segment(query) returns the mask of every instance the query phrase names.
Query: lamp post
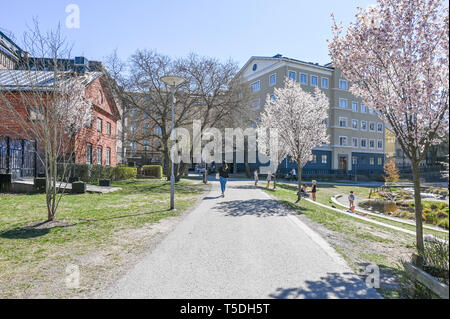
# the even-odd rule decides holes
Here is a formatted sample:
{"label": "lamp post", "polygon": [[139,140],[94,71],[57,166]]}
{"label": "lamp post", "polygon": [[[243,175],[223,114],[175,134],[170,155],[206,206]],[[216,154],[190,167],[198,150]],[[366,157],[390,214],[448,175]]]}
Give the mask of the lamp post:
{"label": "lamp post", "polygon": [[[165,76],[161,77],[161,81],[163,81],[166,85],[170,87],[171,95],[171,122],[172,120],[171,128],[171,132],[175,131],[174,130],[175,117],[174,108],[174,95],[177,88],[178,87],[185,82],[185,79],[177,76]],[[171,190],[170,207],[171,211],[175,209],[175,185],[174,164],[174,160],[173,162],[174,157],[173,150],[174,142],[171,138],[171,150],[170,148],[171,156]]]}

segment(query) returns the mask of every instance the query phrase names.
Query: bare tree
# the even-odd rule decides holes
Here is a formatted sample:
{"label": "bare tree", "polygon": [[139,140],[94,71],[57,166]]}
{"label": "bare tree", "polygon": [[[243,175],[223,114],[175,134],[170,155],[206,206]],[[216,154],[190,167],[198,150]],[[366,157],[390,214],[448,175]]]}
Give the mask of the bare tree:
{"label": "bare tree", "polygon": [[[136,142],[148,140],[152,141],[149,146],[153,151],[161,151],[166,175],[170,176],[170,163],[171,113],[171,102],[169,88],[159,79],[167,75],[177,75],[187,79],[175,94],[175,128],[181,127],[190,128],[195,120],[201,120],[201,130],[210,127],[224,128],[236,118],[239,112],[243,113],[245,96],[239,83],[235,78],[238,66],[232,61],[221,63],[217,60],[192,54],[185,58],[174,60],[169,57],[147,50],[139,50],[131,57],[127,71],[127,75],[123,77],[124,72],[116,76],[116,80],[122,88],[121,97],[128,110],[134,110],[130,117],[133,123],[128,123],[128,139]],[[178,181],[188,168],[187,163],[181,163],[175,166],[175,177]],[[120,69],[119,64],[115,63],[115,71]],[[146,127],[139,125],[145,122],[149,125]],[[111,75],[116,73],[110,71]]]}
{"label": "bare tree", "polygon": [[[52,66],[52,71],[39,71],[34,69],[40,67],[43,60],[39,58],[28,58],[22,65],[23,70],[6,70],[2,71],[8,82],[0,87],[0,113],[2,118],[9,119],[8,124],[4,127],[12,134],[22,138],[36,141],[38,146],[35,151],[45,170],[46,176],[46,199],[48,215],[48,221],[54,221],[60,200],[64,191],[64,185],[60,185],[68,170],[67,168],[73,157],[76,134],[91,120],[91,103],[84,98],[85,86],[83,82],[87,78],[74,76],[71,72],[62,71],[61,58],[68,58],[70,50],[61,34],[59,25],[56,30],[42,33],[36,20],[33,28],[25,34],[24,41],[30,56],[51,58]],[[66,165],[57,165],[61,163]]]}

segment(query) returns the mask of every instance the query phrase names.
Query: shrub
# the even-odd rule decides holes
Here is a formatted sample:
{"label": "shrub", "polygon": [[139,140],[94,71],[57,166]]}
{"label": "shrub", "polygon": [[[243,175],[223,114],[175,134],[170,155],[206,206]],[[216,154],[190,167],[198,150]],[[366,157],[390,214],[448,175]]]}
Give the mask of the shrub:
{"label": "shrub", "polygon": [[157,179],[161,179],[163,175],[163,171],[162,166],[158,165],[146,165],[144,166],[143,167],[143,172],[145,176],[159,178]]}
{"label": "shrub", "polygon": [[115,179],[114,180],[118,181],[122,180],[133,179],[137,177],[137,168],[133,167],[119,166],[120,167],[116,167]]}

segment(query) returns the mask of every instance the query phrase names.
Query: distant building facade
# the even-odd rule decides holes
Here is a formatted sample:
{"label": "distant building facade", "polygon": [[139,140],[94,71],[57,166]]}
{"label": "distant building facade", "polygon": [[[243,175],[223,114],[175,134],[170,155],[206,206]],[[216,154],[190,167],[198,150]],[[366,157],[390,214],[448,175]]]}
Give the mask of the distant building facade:
{"label": "distant building facade", "polygon": [[[385,161],[385,125],[376,112],[365,106],[362,100],[349,92],[350,83],[341,76],[341,72],[330,64],[321,65],[284,57],[280,54],[272,57],[263,57],[257,56],[251,57],[238,74],[244,83],[250,86],[252,93],[253,107],[262,113],[267,96],[272,97],[274,93],[274,89],[282,87],[286,78],[296,81],[306,91],[313,92],[315,87],[319,87],[325,94],[330,101],[327,123],[330,143],[323,145],[318,145],[313,151],[313,160],[304,167],[303,172],[307,175],[338,173],[349,175],[356,174],[382,174]],[[295,162],[286,159],[280,166],[281,170],[288,171],[297,166]],[[259,122],[257,117],[255,123]]]}

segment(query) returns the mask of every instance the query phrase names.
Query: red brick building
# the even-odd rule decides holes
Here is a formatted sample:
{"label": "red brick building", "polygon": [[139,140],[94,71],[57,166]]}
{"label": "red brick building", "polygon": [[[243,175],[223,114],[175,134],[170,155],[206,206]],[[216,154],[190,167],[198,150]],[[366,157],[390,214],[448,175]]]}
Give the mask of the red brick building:
{"label": "red brick building", "polygon": [[[106,82],[105,76],[100,72],[87,72],[81,76],[85,87],[85,97],[92,102],[92,122],[90,126],[82,129],[74,138],[75,162],[108,166],[116,166],[116,156],[117,149],[116,144],[117,122],[120,118],[120,114],[113,97]],[[25,162],[36,167],[36,163],[30,164],[33,160],[24,158],[24,152],[30,153],[25,146],[24,140],[31,139],[23,130],[18,129],[17,123],[13,122],[7,115],[0,113],[0,173],[7,173],[13,169],[20,170],[19,166],[24,169]],[[43,78],[45,83],[50,82],[54,72],[38,71],[0,70],[0,94],[7,92],[9,101],[19,110],[23,107],[23,99],[18,98],[27,88],[25,72],[35,72],[38,76]],[[17,156],[17,152],[23,152]],[[4,103],[1,98],[0,103]],[[29,167],[25,169],[30,171]]]}

